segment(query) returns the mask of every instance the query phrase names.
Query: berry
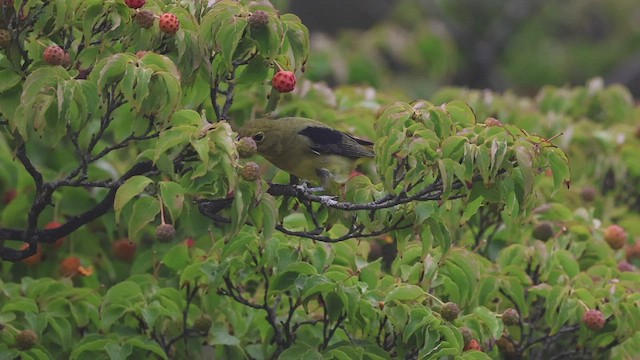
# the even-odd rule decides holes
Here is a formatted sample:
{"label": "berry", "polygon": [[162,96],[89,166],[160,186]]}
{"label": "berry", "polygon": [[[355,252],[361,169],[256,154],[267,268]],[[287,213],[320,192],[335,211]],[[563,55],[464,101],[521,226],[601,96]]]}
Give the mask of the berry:
{"label": "berry", "polygon": [[257,146],[254,140],[250,137],[243,137],[238,141],[237,146],[237,150],[241,158],[249,158],[253,156],[257,151]]}
{"label": "berry", "polygon": [[179,29],[179,21],[176,15],[169,13],[165,13],[160,16],[159,21],[159,27],[162,32],[169,34],[175,34]]}
{"label": "berry", "polygon": [[491,117],[492,118],[487,118],[485,121],[485,125],[488,127],[501,126],[503,125],[500,121],[496,119]]}
{"label": "berry", "polygon": [[23,330],[18,333],[15,339],[17,349],[23,351],[28,350],[32,348],[37,345],[38,341],[38,335],[34,331],[30,330]]}
{"label": "berry", "polygon": [[[42,260],[43,258],[43,254],[41,249],[39,245],[36,245],[37,247],[36,253],[20,261],[24,263],[31,266],[39,264]],[[20,250],[24,250],[28,248],[30,246],[26,243],[24,243],[20,249]]]}
{"label": "berry", "polygon": [[125,0],[126,5],[131,8],[133,9],[137,9],[140,8],[144,6],[146,2],[146,0]]}
{"label": "berry", "polygon": [[74,256],[70,256],[62,260],[60,264],[60,274],[64,277],[71,277],[77,274],[79,269],[81,265],[79,258]]}
{"label": "berry", "polygon": [[156,229],[156,236],[158,240],[159,241],[163,243],[167,243],[172,241],[175,237],[176,233],[174,226],[170,224],[160,224]]}
{"label": "berry", "polygon": [[620,261],[622,262],[618,263],[617,267],[620,272],[632,272],[635,270],[635,266],[625,261]]}
{"label": "berry", "polygon": [[191,248],[195,246],[196,245],[196,241],[192,238],[190,237],[184,240],[184,244],[187,248]]}
{"label": "berry", "polygon": [[241,172],[241,176],[243,180],[248,181],[255,181],[260,178],[260,169],[258,165],[254,162],[247,162],[243,167]]}
{"label": "berry", "polygon": [[138,59],[140,59],[145,56],[148,52],[149,51],[145,51],[141,50],[142,51],[137,51],[136,54],[135,54]]}
{"label": "berry", "polygon": [[4,204],[7,205],[13,201],[16,197],[17,195],[17,191],[14,189],[10,189],[4,194],[3,199]]}
{"label": "berry", "polygon": [[588,186],[582,189],[580,194],[582,199],[586,202],[590,202],[594,201],[597,194],[596,190],[594,187]]}
{"label": "berry", "polygon": [[440,315],[441,313],[442,318],[448,321],[452,321],[456,319],[458,316],[460,312],[460,310],[459,306],[455,303],[451,302],[448,302],[444,304],[440,310]]}
{"label": "berry", "polygon": [[634,258],[640,258],[640,239],[636,239],[635,243],[631,246],[630,244],[626,246],[626,256],[627,260],[630,260]]}
{"label": "berry", "polygon": [[258,10],[254,12],[248,17],[248,22],[251,27],[255,29],[259,29],[265,27],[269,21],[269,17],[267,13],[261,10]]}
{"label": "berry", "polygon": [[204,333],[204,334],[208,333],[210,328],[212,324],[212,320],[210,316],[206,314],[203,314],[196,318],[194,322],[193,329],[194,330],[200,333]]}
{"label": "berry", "polygon": [[466,327],[464,327],[459,329],[463,338],[464,345],[466,346],[470,343],[473,338],[472,330]]}
{"label": "berry", "polygon": [[274,89],[281,93],[285,93],[290,92],[295,89],[296,82],[296,78],[294,72],[281,70],[276,73],[272,79],[272,85]]}
{"label": "berry", "polygon": [[[62,226],[62,223],[56,221],[52,221],[45,225],[45,229],[50,230],[50,229],[54,229],[59,227]],[[59,249],[64,244],[65,238],[66,237],[63,237],[58,239],[53,243],[51,244],[55,249]]]}
{"label": "berry", "polygon": [[476,339],[471,339],[469,343],[464,347],[464,351],[474,350],[478,351],[482,351],[482,348],[479,343]]}
{"label": "berry", "polygon": [[140,26],[143,28],[147,29],[153,26],[155,19],[154,13],[148,10],[140,10],[142,11],[138,11],[134,17],[134,19],[138,24]]}
{"label": "berry", "polygon": [[43,58],[48,64],[53,65],[59,65],[63,64],[65,57],[65,51],[61,47],[54,45],[55,46],[50,46],[45,49],[43,54]]}
{"label": "berry", "polygon": [[512,325],[516,325],[519,324],[520,319],[520,315],[517,310],[516,310],[512,308],[508,308],[503,312],[502,317],[503,324],[508,326]]}
{"label": "berry", "polygon": [[605,229],[604,236],[605,240],[609,245],[613,249],[620,249],[626,245],[627,241],[627,235],[624,229],[621,226],[613,224],[615,225],[611,225]]}
{"label": "berry", "polygon": [[606,321],[603,314],[598,310],[592,309],[585,312],[583,316],[583,323],[590,329],[596,331],[601,330],[604,326]]}
{"label": "berry", "polygon": [[115,257],[120,260],[126,262],[131,262],[135,256],[136,250],[136,245],[127,238],[123,238],[117,240],[113,242],[112,247],[113,252]]}
{"label": "berry", "polygon": [[533,230],[532,234],[534,238],[539,240],[546,241],[553,236],[553,229],[551,223],[547,222],[543,222],[538,224],[537,224]]}
{"label": "berry", "polygon": [[0,48],[7,48],[10,44],[12,40],[12,36],[10,31],[5,29],[1,29],[0,32]]}

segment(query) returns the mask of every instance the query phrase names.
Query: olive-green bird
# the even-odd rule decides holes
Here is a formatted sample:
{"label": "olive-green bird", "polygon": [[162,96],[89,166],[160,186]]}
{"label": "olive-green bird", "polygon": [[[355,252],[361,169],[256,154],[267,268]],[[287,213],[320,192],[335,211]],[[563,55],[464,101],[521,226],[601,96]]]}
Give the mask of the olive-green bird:
{"label": "olive-green bird", "polygon": [[332,182],[343,183],[347,181],[351,172],[362,158],[373,158],[374,154],[372,147],[373,143],[353,137],[318,121],[310,119],[297,117],[288,117],[279,119],[262,119],[251,121],[238,130],[240,137],[250,137],[256,142],[257,152],[277,167],[299,178],[324,185],[325,189]]}

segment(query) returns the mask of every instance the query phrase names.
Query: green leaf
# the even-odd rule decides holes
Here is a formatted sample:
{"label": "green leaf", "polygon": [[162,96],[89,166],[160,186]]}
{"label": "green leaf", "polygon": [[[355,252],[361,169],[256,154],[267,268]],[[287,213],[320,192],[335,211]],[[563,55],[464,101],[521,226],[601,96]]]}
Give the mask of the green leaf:
{"label": "green leaf", "polygon": [[160,346],[157,342],[148,339],[140,336],[135,337],[131,338],[126,342],[134,347],[149,351],[159,356],[163,359],[168,360],[167,356],[164,350]]}
{"label": "green leaf", "polygon": [[397,287],[388,293],[384,301],[385,303],[393,301],[411,301],[416,300],[423,297],[425,293],[423,289],[417,286],[413,285],[406,284],[402,284]]}
{"label": "green leaf", "polygon": [[128,222],[128,235],[131,241],[135,241],[139,238],[141,230],[148,224],[154,221],[156,217],[160,212],[160,203],[156,198],[150,197],[144,197],[134,201],[133,210]]}
{"label": "green leaf", "polygon": [[185,268],[189,264],[190,260],[188,249],[185,245],[179,244],[180,245],[173,246],[164,256],[162,261],[164,265],[173,270],[179,272]]}
{"label": "green leaf", "polygon": [[3,93],[11,89],[20,83],[22,79],[22,77],[20,74],[16,73],[9,69],[0,70],[0,79],[3,79],[0,83],[0,93]]}
{"label": "green leaf", "polygon": [[116,193],[114,204],[115,217],[117,222],[119,221],[120,214],[125,205],[136,196],[143,192],[147,186],[153,182],[152,180],[144,176],[133,176],[126,181],[123,185],[119,187]]}
{"label": "green leaf", "polygon": [[171,221],[175,223],[179,217],[182,211],[184,204],[185,197],[184,190],[180,184],[173,182],[163,181],[159,183],[160,191],[162,198],[163,204],[169,211]]}
{"label": "green leaf", "polygon": [[236,48],[237,48],[244,35],[244,31],[248,24],[247,18],[243,17],[236,17],[234,16],[223,20],[220,28],[215,37],[216,46],[220,52],[227,71],[231,71],[233,68],[233,62]]}
{"label": "green leaf", "polygon": [[128,344],[121,345],[114,343],[109,343],[105,345],[105,350],[109,356],[110,360],[125,360],[131,355],[133,351],[133,347]]}
{"label": "green leaf", "polygon": [[17,299],[13,299],[2,307],[2,309],[0,312],[4,313],[9,312],[18,312],[27,313],[31,312],[38,313],[38,306],[34,299],[28,298],[19,298]]}

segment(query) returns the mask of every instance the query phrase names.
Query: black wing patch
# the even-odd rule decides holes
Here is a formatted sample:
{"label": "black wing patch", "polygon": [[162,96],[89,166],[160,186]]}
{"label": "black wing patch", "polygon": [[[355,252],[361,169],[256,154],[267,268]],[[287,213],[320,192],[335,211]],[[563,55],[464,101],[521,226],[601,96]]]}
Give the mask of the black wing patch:
{"label": "black wing patch", "polygon": [[374,153],[371,149],[366,147],[374,144],[364,140],[358,139],[337,130],[326,127],[309,126],[299,131],[299,134],[308,138],[311,142],[311,149],[316,152],[327,154],[334,154],[352,158],[373,157]]}

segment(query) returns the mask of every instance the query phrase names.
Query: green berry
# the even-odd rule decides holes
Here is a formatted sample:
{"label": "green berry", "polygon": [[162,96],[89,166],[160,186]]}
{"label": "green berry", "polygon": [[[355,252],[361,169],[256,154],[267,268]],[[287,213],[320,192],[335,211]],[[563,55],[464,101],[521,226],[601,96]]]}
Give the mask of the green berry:
{"label": "green berry", "polygon": [[268,24],[269,18],[268,14],[262,10],[258,10],[254,12],[248,17],[248,22],[251,27],[255,29],[263,28],[264,27]]}
{"label": "green berry", "polygon": [[247,162],[243,167],[240,174],[243,180],[248,181],[255,181],[259,179],[260,177],[260,170],[259,165],[254,162]]}
{"label": "green berry", "polygon": [[169,224],[160,224],[156,229],[156,236],[159,242],[166,243],[173,241],[175,237],[176,233],[176,231],[173,225]]}
{"label": "green berry", "polygon": [[20,351],[28,350],[34,347],[38,342],[38,335],[34,331],[30,330],[24,330],[17,334],[15,341],[16,341],[16,346]]}
{"label": "green berry", "polygon": [[451,302],[446,302],[442,307],[440,311],[442,318],[448,321],[452,321],[456,319],[458,316],[460,312],[460,310],[459,306],[455,303]]}
{"label": "green berry", "polygon": [[237,150],[241,158],[249,158],[256,154],[257,150],[257,146],[255,141],[250,137],[243,137],[238,141],[237,146]]}
{"label": "green berry", "polygon": [[520,320],[520,315],[517,310],[516,310],[512,308],[508,308],[503,312],[502,317],[503,324],[508,326],[515,325],[519,324]]}
{"label": "green berry", "polygon": [[532,234],[534,238],[539,240],[546,241],[552,237],[554,233],[551,223],[547,222],[544,222],[537,224],[533,230],[533,234]]}

